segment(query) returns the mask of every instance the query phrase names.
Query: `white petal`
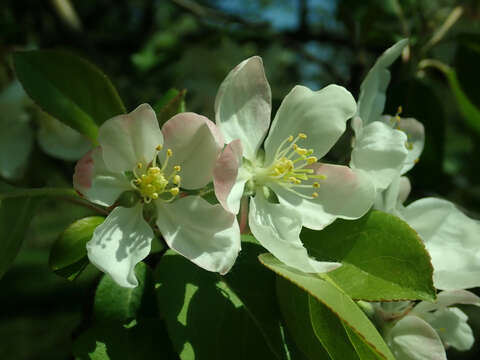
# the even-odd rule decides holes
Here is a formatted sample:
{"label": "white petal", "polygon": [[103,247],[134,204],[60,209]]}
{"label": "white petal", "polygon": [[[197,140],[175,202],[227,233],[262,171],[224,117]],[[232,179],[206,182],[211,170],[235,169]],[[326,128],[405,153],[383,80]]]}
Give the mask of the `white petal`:
{"label": "white petal", "polygon": [[453,347],[461,351],[469,350],[473,346],[474,338],[472,330],[467,322],[468,318],[466,314],[457,308],[443,308],[431,313],[423,314],[423,318],[436,330],[446,347]]}
{"label": "white petal", "polygon": [[446,354],[442,343],[437,333],[427,322],[416,316],[406,316],[400,319],[390,331],[387,336],[387,342],[391,349],[397,360],[447,360]]}
{"label": "white petal", "polygon": [[355,138],[355,145],[352,151],[350,165],[354,169],[360,169],[365,171],[369,174],[377,189],[378,190],[386,189],[403,167],[407,156],[408,151],[405,145],[407,137],[403,132],[393,129],[389,126],[379,121],[375,121],[363,128],[361,135]]}
{"label": "white petal", "polygon": [[404,174],[410,170],[418,161],[423,150],[425,141],[425,133],[423,124],[413,118],[399,118],[385,115],[380,119],[389,126],[393,126],[407,135],[407,145],[408,153],[400,174]]}
{"label": "white petal", "polygon": [[129,180],[124,174],[112,172],[106,166],[103,160],[102,150],[99,146],[84,155],[76,164],[73,179],[74,188],[92,202],[104,206],[111,206],[124,191],[132,190]]}
{"label": "white petal", "polygon": [[385,106],[386,90],[390,81],[390,74],[388,67],[396,60],[408,43],[408,39],[403,39],[398,42],[388,49],[379,57],[374,65],[370,70],[361,85],[361,89],[358,102],[358,109],[357,114],[363,121],[363,125],[379,120]]}
{"label": "white petal", "polygon": [[87,244],[88,258],[97,268],[110,275],[117,284],[123,287],[136,287],[138,284],[134,271],[136,264],[148,256],[151,246],[151,242],[154,236],[151,228],[143,218],[142,206],[140,203],[131,208],[117,207],[110,213],[104,222],[95,229],[92,239]]}
{"label": "white petal", "polygon": [[171,203],[156,202],[158,214],[156,222],[165,240],[170,247],[199,266],[209,271],[219,272],[221,274],[227,273],[233,265],[241,248],[240,241],[240,230],[235,215],[224,210],[220,204],[212,205],[202,198],[197,196],[188,196]]}
{"label": "white petal", "polygon": [[[375,189],[369,177],[360,171],[354,171],[345,166],[318,163],[310,165],[314,169],[316,173],[326,176],[326,180],[318,180],[320,188],[293,188],[298,192],[310,197],[314,191],[318,194],[318,197],[310,199],[305,199],[289,191],[284,187],[273,183],[268,185],[277,195],[281,204],[291,209],[299,212],[302,218],[302,224],[306,227],[319,230],[330,224],[337,218],[354,219],[362,216],[372,207],[375,197]],[[310,185],[313,181],[303,183]]]}
{"label": "white petal", "polygon": [[414,311],[420,313],[425,313],[434,310],[447,307],[456,304],[468,304],[473,305],[480,306],[480,297],[469,291],[465,290],[450,290],[446,291],[443,291],[438,294],[435,302],[422,301],[415,306]]}
{"label": "white petal", "polygon": [[282,142],[290,136],[296,137],[299,133],[305,133],[307,138],[298,142],[299,147],[315,150],[313,155],[321,159],[336,142],[345,130],[347,120],[355,113],[356,105],[353,97],[345,88],[335,85],[330,85],[318,91],[312,91],[306,87],[296,85],[284,99],[278,110],[265,143],[266,164],[270,164],[273,159],[278,148]]}
{"label": "white petal", "polygon": [[378,192],[376,197],[375,202],[374,208],[394,215],[399,217],[403,219],[403,203],[407,198],[411,188],[408,178],[401,176],[398,171],[396,176],[386,190]]}
{"label": "white petal", "polygon": [[299,235],[301,230],[301,216],[294,210],[292,210],[280,204],[269,203],[264,197],[261,191],[257,191],[257,195],[250,200],[249,225],[253,235],[260,243],[265,248],[281,261],[287,265],[303,272],[312,273],[326,272],[335,269],[341,265],[337,263],[325,262],[320,262],[310,258],[300,239]]}
{"label": "white petal", "polygon": [[235,214],[239,212],[241,198],[243,195],[245,184],[251,177],[251,173],[242,166],[242,146],[240,140],[235,140],[227,145],[222,153],[217,160],[214,171],[214,187],[216,196],[221,205],[227,210]]}
{"label": "white petal", "polygon": [[111,171],[118,172],[131,171],[139,161],[146,164],[152,161],[156,153],[156,147],[163,144],[163,137],[159,127],[155,112],[149,104],[142,104],[130,113],[117,116],[110,119],[100,126],[98,139],[99,143],[103,150],[103,154],[106,165]]}
{"label": "white petal", "polygon": [[216,123],[220,128],[224,136],[227,143],[237,139],[241,139],[244,150],[244,156],[252,161],[264,138],[270,124],[271,110],[271,90],[265,75],[262,60],[258,55],[245,60],[234,68],[228,75],[222,83],[217,94],[215,102]]}
{"label": "white petal", "polygon": [[402,215],[409,225],[417,231],[424,242],[431,257],[434,270],[434,283],[437,288],[445,290],[462,289],[479,286],[480,282],[480,223],[476,220],[471,219],[458,210],[454,204],[445,200],[433,198],[425,198],[414,202],[403,210]]}
{"label": "white petal", "polygon": [[165,152],[171,147],[173,154],[169,161],[169,165],[166,170],[167,175],[171,171],[173,166],[177,165],[181,165],[181,186],[186,189],[196,189],[201,188],[208,184],[213,178],[213,171],[217,157],[224,144],[222,135],[213,122],[203,116],[194,113],[186,112],[175,115],[162,126],[162,131],[165,141],[163,149],[160,155],[162,161],[165,157]]}

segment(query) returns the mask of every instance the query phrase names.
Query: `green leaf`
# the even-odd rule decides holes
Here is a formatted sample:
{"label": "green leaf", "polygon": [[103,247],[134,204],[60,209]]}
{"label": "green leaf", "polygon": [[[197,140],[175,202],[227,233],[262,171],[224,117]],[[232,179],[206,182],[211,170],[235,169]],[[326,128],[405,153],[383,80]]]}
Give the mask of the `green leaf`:
{"label": "green leaf", "polygon": [[[38,199],[26,197],[28,198],[13,198],[0,200],[0,278],[3,276],[17,255],[24,239],[27,233],[30,222],[35,212],[35,208],[38,203]],[[4,183],[0,183],[0,192],[14,190],[14,188]]]}
{"label": "green leaf", "polygon": [[165,93],[157,102],[153,107],[157,115],[158,120],[160,126],[161,126],[172,117],[177,114],[185,111],[185,102],[186,90],[181,90],[181,91],[172,88]]}
{"label": "green leaf", "polygon": [[157,303],[156,305],[154,284],[151,270],[148,266],[141,262],[136,266],[135,271],[139,284],[134,288],[124,288],[117,285],[109,275],[104,275],[98,286],[95,296],[94,305],[94,321],[101,324],[110,323],[117,323],[124,324],[134,319],[154,317],[158,314]]}
{"label": "green leaf", "polygon": [[443,73],[447,76],[448,82],[456,100],[459,110],[468,126],[478,134],[480,134],[480,109],[475,106],[470,100],[464,92],[458,80],[455,70],[451,69]]}
{"label": "green leaf", "polygon": [[337,220],[331,225],[321,231],[303,230],[301,236],[304,244],[312,255],[324,261],[337,261],[343,264],[340,268],[328,273],[329,277],[350,296],[356,300],[377,301],[408,300],[422,300],[433,301],[436,295],[432,280],[433,268],[430,261],[430,257],[417,233],[398,217],[378,211],[373,211],[358,220]]}
{"label": "green leaf", "polygon": [[158,319],[145,319],[140,322],[127,325],[113,324],[97,324],[87,330],[78,337],[73,345],[73,352],[77,359],[105,360],[156,359],[165,360],[178,359],[173,351],[163,323]]}
{"label": "green leaf", "polygon": [[86,244],[91,238],[96,227],[104,221],[105,217],[91,216],[76,221],[69,226],[60,236],[53,245],[50,253],[49,264],[52,270],[60,276],[65,277],[69,280],[74,280],[81,272],[89,262],[87,257]]}
{"label": "green leaf", "polygon": [[322,279],[318,275],[303,273],[287,266],[278,260],[270,254],[262,254],[259,258],[262,263],[268,268],[305,291],[310,295],[329,309],[340,319],[350,327],[378,354],[384,358],[393,360],[394,358],[389,349],[374,326],[363,312],[352,299],[341,290],[329,277],[324,274]]}
{"label": "green leaf", "polygon": [[480,93],[478,90],[479,76],[471,76],[478,73],[478,65],[480,61],[480,35],[473,33],[458,35],[458,40],[455,53],[454,62],[454,67],[456,71],[458,81],[466,97],[478,108],[480,105]]}
{"label": "green leaf", "polygon": [[65,124],[80,132],[95,142],[97,137],[98,127],[107,119],[125,112],[125,108],[116,90],[106,75],[93,65],[84,59],[63,51],[38,50],[34,51],[16,52],[13,56],[17,75],[27,93],[42,109]]}
{"label": "green leaf", "polygon": [[[287,325],[287,330],[292,336],[299,350],[305,355],[307,359],[330,359],[330,357],[316,335],[310,318],[309,303],[309,295],[290,282],[278,276],[277,285],[278,301],[282,311],[282,315]],[[337,336],[338,332],[332,331],[333,338]],[[347,357],[344,359],[355,359],[355,357],[351,358]],[[345,350],[342,347],[339,351]]]}
{"label": "green leaf", "polygon": [[[230,278],[231,285],[244,290],[245,279],[239,280],[238,276],[246,276],[253,287],[251,295],[240,294],[249,301],[250,309],[239,297],[218,274],[202,270],[186,259],[170,250],[162,258],[155,272],[158,283],[157,293],[160,310],[165,320],[168,332],[175,350],[183,360],[200,359],[263,359],[283,359],[283,347],[272,353],[272,345],[278,343],[270,339],[274,326],[279,326],[279,316],[271,320],[273,324],[269,327],[263,323],[270,318],[273,311],[269,310],[261,317],[258,310],[267,308],[257,304],[263,301],[259,292],[260,285],[253,285],[257,281],[257,269],[252,275],[235,266],[231,273],[238,272],[237,279]],[[246,263],[240,262],[238,266],[248,268],[250,261],[247,257]],[[269,285],[265,287],[267,300],[271,298]],[[262,283],[263,275],[259,275],[258,280]],[[250,250],[246,245],[242,252]],[[271,305],[276,308],[276,301]]]}
{"label": "green leaf", "polygon": [[357,355],[360,360],[370,360],[379,358],[377,353],[361,339],[357,333],[344,323],[343,324],[346,332],[350,340],[356,351]]}

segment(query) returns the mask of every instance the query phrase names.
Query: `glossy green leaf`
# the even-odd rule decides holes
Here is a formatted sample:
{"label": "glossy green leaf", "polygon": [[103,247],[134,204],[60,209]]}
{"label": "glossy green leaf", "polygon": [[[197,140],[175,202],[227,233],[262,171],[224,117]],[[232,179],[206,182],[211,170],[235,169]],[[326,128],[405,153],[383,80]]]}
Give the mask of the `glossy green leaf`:
{"label": "glossy green leaf", "polygon": [[[27,233],[30,222],[35,212],[35,208],[38,203],[39,199],[26,197],[14,198],[0,200],[0,278],[3,276],[17,255],[20,249],[24,239]],[[0,193],[15,189],[4,183],[0,183]]]}
{"label": "glossy green leaf", "polygon": [[185,112],[185,102],[186,90],[181,90],[181,91],[172,88],[165,93],[157,102],[154,107],[160,126],[162,126],[165,122],[178,113]]}
{"label": "glossy green leaf", "polygon": [[328,276],[351,297],[357,300],[377,301],[409,299],[434,300],[436,296],[432,278],[433,269],[430,261],[430,257],[417,233],[398,217],[378,211],[373,211],[358,220],[337,220],[331,225],[321,231],[315,231],[304,229],[301,236],[306,247],[312,255],[322,260],[342,262],[343,266],[329,273]]}
{"label": "glossy green leaf", "polygon": [[94,303],[94,321],[101,324],[110,323],[117,323],[124,324],[134,319],[138,320],[142,318],[155,317],[158,313],[155,297],[154,283],[151,270],[148,266],[141,262],[136,266],[135,270],[136,276],[139,282],[138,286],[134,288],[124,288],[117,285],[109,275],[105,275],[100,282],[96,291]]}
{"label": "glossy green leaf", "polygon": [[369,346],[364,342],[360,336],[347,325],[344,322],[343,324],[346,332],[352,344],[355,349],[357,355],[360,360],[371,360],[380,358],[378,354]]}
{"label": "glossy green leaf", "polygon": [[71,280],[75,279],[81,272],[89,262],[87,256],[86,244],[91,238],[96,227],[104,221],[105,217],[91,216],[76,221],[69,226],[60,236],[53,245],[50,253],[49,264],[52,270],[61,276]]}
{"label": "glossy green leaf", "polygon": [[61,51],[38,50],[34,51],[16,52],[13,57],[17,75],[28,95],[45,111],[57,119],[88,137],[95,142],[97,137],[98,126],[111,117],[125,112],[125,108],[116,90],[106,75],[88,61],[69,53]]}
{"label": "glossy green leaf", "polygon": [[311,296],[328,308],[340,319],[355,331],[372,349],[382,357],[386,359],[394,359],[388,347],[374,326],[363,312],[351,298],[344,292],[325,274],[321,279],[318,275],[303,273],[287,266],[270,254],[262,254],[259,258],[262,263],[268,268],[305,291]]}
{"label": "glossy green leaf", "polygon": [[[305,355],[307,359],[329,359],[331,358],[324,348],[324,344],[319,339],[315,333],[310,316],[309,301],[309,295],[304,291],[284,278],[278,277],[277,284],[278,301],[282,311],[282,315],[286,323],[288,332],[293,338],[298,349]],[[333,349],[344,354],[353,354],[343,347],[343,343],[339,349]],[[330,333],[326,333],[335,340],[339,334],[334,328]],[[340,336],[344,336],[344,332],[342,328],[343,334],[340,331]],[[350,359],[350,357],[345,357],[345,359]],[[356,360],[353,356],[352,360]],[[326,327],[329,324],[325,323]],[[338,338],[340,340],[337,344],[342,340]]]}
{"label": "glossy green leaf", "polygon": [[[252,284],[252,292],[249,296],[242,294],[245,299],[249,298],[249,307],[241,299],[218,274],[203,270],[181,256],[170,250],[165,254],[157,267],[155,274],[158,282],[157,294],[161,313],[165,320],[168,332],[174,347],[182,360],[203,359],[223,359],[227,357],[232,360],[239,359],[283,359],[283,346],[274,353],[270,350],[275,342],[269,338],[271,334],[273,326],[279,326],[280,316],[272,319],[273,325],[269,327],[262,323],[270,318],[271,310],[266,310],[267,314],[262,318],[258,312],[261,306],[256,309],[254,303],[263,301],[259,292],[260,285],[253,285],[257,279],[261,284],[263,275],[256,277],[256,271],[252,274],[242,270],[242,266],[250,267],[250,259],[245,259],[246,265],[239,262],[239,268],[232,269],[232,273],[239,271],[238,276],[247,277]],[[243,293],[243,281],[231,277],[229,281]],[[265,287],[266,293],[265,299],[270,299],[270,285]],[[242,251],[249,251],[247,245]],[[271,305],[276,308],[276,301]]]}

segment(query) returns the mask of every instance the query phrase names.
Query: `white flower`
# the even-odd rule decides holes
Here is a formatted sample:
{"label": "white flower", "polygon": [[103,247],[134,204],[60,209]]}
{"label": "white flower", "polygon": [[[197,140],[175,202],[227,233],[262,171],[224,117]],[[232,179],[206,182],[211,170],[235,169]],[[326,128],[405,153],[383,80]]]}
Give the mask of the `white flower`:
{"label": "white flower", "polygon": [[398,172],[404,173],[410,169],[418,158],[420,152],[423,147],[423,126],[414,119],[401,119],[398,115],[394,117],[382,116],[386,98],[386,90],[390,81],[390,73],[388,68],[398,57],[408,44],[408,40],[404,39],[398,42],[383,53],[372,67],[361,85],[361,90],[358,102],[358,109],[352,121],[352,127],[355,133],[354,145],[352,150],[350,166],[354,169],[358,169],[364,171],[370,176],[378,191],[386,189],[396,176]]}
{"label": "white flower", "polygon": [[467,323],[468,317],[463,311],[451,305],[460,304],[472,304],[480,307],[480,298],[470,292],[462,290],[444,291],[438,294],[436,302],[421,302],[415,306],[411,303],[399,303],[403,308],[400,312],[391,311],[391,304],[385,303],[376,306],[377,313],[384,322],[396,321],[392,328],[386,327],[385,338],[397,360],[446,360],[445,348],[452,347],[461,351],[465,351],[471,348],[474,342],[472,330]]}
{"label": "white flower", "polygon": [[131,208],[116,206],[103,223],[95,229],[92,239],[87,244],[88,256],[91,262],[103,271],[111,275],[118,284],[125,287],[133,287],[138,284],[134,271],[135,265],[148,255],[154,234],[150,225],[144,218],[143,212],[144,204],[154,204],[156,211],[155,223],[169,246],[198,265],[208,270],[225,273],[231,268],[240,249],[240,239],[238,225],[234,216],[226,211],[219,205],[211,205],[199,196],[179,197],[180,186],[186,189],[201,188],[211,181],[215,160],[223,144],[223,139],[213,123],[205,117],[192,113],[178,114],[164,124],[161,132],[154,111],[148,104],[142,104],[129,114],[117,116],[105,122],[99,129],[99,145],[78,162],[74,176],[74,187],[92,202],[105,206],[112,206],[123,191],[135,191],[142,200]]}
{"label": "white flower", "polygon": [[[374,188],[366,177],[346,167],[316,162],[328,152],[345,130],[347,120],[355,113],[356,105],[352,95],[341,86],[331,85],[316,92],[302,86],[295,86],[285,98],[270,126],[271,106],[271,91],[265,75],[261,58],[253,57],[244,61],[232,70],[220,86],[215,103],[216,121],[228,144],[219,158],[214,173],[215,192],[220,203],[233,213],[238,213],[242,197],[250,196],[249,225],[253,234],[262,245],[285,264],[305,272],[323,272],[336,268],[340,264],[319,262],[310,258],[299,237],[302,226],[314,229],[322,229],[339,217],[349,219],[361,217],[373,204]],[[264,151],[260,147],[264,141]]]}

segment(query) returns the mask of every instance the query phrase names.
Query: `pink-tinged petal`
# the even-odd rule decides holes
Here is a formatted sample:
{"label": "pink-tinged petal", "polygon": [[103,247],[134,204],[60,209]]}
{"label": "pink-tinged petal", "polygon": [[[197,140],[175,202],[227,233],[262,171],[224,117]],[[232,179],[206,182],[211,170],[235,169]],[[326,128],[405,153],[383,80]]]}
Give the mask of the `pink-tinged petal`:
{"label": "pink-tinged petal", "polygon": [[250,174],[241,167],[242,161],[242,144],[240,140],[235,140],[228,144],[217,160],[214,171],[214,186],[215,194],[219,202],[226,210],[236,214],[238,213],[245,183],[249,180]]}
{"label": "pink-tinged petal", "polygon": [[97,151],[98,147],[87,152],[77,163],[74,170],[73,181],[74,188],[83,195],[89,188],[91,188],[94,171],[94,163],[92,155],[93,151]]}
{"label": "pink-tinged petal", "polygon": [[102,147],[96,147],[90,151],[78,161],[75,170],[73,177],[73,183],[76,190],[90,201],[103,206],[111,206],[124,191],[132,190],[129,180],[123,173],[114,173],[107,168],[103,160],[102,151]]}
{"label": "pink-tinged petal", "polygon": [[149,104],[142,104],[135,109],[131,113],[117,116],[108,120],[100,126],[98,141],[103,150],[103,155],[106,165],[111,171],[116,172],[131,171],[139,161],[146,164],[152,161],[156,153],[156,147],[163,144],[163,137],[159,127],[155,112]]}
{"label": "pink-tinged petal", "polygon": [[156,223],[168,246],[204,269],[222,274],[227,273],[233,265],[241,248],[240,233],[238,224],[235,215],[224,210],[220,204],[212,205],[199,196],[188,196],[170,203],[156,202],[158,213]]}
{"label": "pink-tinged petal", "polygon": [[216,123],[220,128],[225,137],[225,141],[229,143],[237,139],[241,139],[244,149],[244,156],[250,160],[254,160],[256,154],[268,130],[271,114],[271,90],[265,75],[262,59],[258,56],[254,56],[244,61],[235,67],[228,75],[222,83],[218,91],[215,102]]}
{"label": "pink-tinged petal", "polygon": [[165,143],[159,158],[164,161],[166,149],[171,149],[173,154],[169,160],[166,171],[167,175],[175,165],[181,165],[181,170],[180,175],[182,179],[181,186],[187,189],[196,189],[206,186],[213,178],[213,171],[217,157],[223,147],[224,143],[223,137],[221,133],[214,123],[205,117],[191,112],[186,112],[174,116],[163,125],[162,130]]}
{"label": "pink-tinged petal", "polygon": [[347,120],[355,113],[356,105],[354,98],[345,88],[335,85],[330,85],[318,91],[313,91],[306,87],[296,85],[284,99],[277,112],[268,136],[265,141],[265,163],[270,164],[273,160],[277,150],[289,136],[295,137],[300,133],[306,134],[307,138],[298,140],[298,146],[308,149],[313,149],[313,155],[321,159],[331,148],[345,131]]}
{"label": "pink-tinged petal", "polygon": [[372,207],[375,197],[375,188],[368,175],[360,171],[355,171],[345,166],[334,165],[321,163],[316,163],[309,166],[314,170],[316,175],[322,175],[326,177],[324,180],[314,180],[302,182],[304,185],[313,183],[315,181],[321,185],[317,188],[293,188],[298,192],[310,198],[315,191],[318,195],[316,198],[305,199],[277,184],[268,184],[276,193],[281,203],[299,211],[303,218],[303,226],[313,229],[319,230],[333,222],[336,218],[355,219],[364,215]]}

